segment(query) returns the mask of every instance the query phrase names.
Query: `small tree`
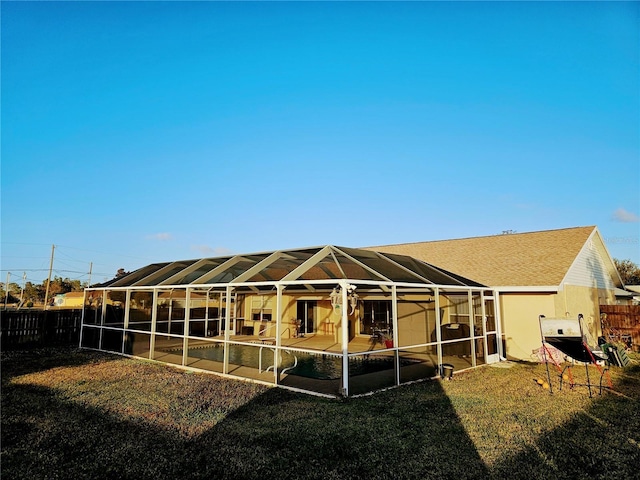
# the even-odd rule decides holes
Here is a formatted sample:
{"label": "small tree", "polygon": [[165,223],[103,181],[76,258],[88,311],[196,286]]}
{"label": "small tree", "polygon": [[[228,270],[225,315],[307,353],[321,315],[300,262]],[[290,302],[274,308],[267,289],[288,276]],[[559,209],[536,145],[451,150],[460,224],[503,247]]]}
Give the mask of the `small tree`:
{"label": "small tree", "polygon": [[628,259],[623,260],[619,260],[614,258],[614,263],[619,273],[624,285],[640,285],[640,267],[630,260]]}
{"label": "small tree", "polygon": [[13,304],[19,302],[19,286],[18,289],[18,293],[16,296],[14,285],[17,284],[10,283],[8,288],[9,292],[7,296],[7,291],[5,283],[0,283],[0,303],[4,304],[6,299],[8,304]]}
{"label": "small tree", "polygon": [[115,278],[120,278],[125,276],[129,274],[130,272],[125,271],[125,269],[123,268],[119,268],[115,276]]}
{"label": "small tree", "polygon": [[41,284],[35,284],[29,281],[25,285],[24,299],[27,301],[32,301],[33,303],[40,302],[44,301],[45,291],[45,287]]}
{"label": "small tree", "polygon": [[[67,277],[63,278],[56,275],[50,282],[50,295],[54,296],[57,294],[62,294],[74,291],[82,291],[83,288],[80,280],[73,280]],[[42,283],[46,286],[46,280]]]}

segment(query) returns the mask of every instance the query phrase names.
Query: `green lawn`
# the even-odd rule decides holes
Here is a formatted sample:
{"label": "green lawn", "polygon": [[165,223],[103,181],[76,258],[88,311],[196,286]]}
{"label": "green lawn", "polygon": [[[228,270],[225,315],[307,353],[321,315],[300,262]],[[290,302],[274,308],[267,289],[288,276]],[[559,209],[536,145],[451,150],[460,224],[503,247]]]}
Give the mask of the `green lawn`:
{"label": "green lawn", "polygon": [[[359,479],[566,478],[637,478],[640,467],[640,368],[637,355],[627,369],[611,368],[615,391],[589,397],[585,386],[557,391],[557,376],[553,396],[534,381],[544,375],[544,365],[511,364],[511,368],[485,367],[454,376],[453,381],[431,381],[405,386],[366,397],[341,400],[330,400],[203,374],[191,373],[156,364],[88,351],[57,349],[2,354],[1,471],[2,479],[231,479]],[[584,376],[584,367],[574,369],[578,381]]]}

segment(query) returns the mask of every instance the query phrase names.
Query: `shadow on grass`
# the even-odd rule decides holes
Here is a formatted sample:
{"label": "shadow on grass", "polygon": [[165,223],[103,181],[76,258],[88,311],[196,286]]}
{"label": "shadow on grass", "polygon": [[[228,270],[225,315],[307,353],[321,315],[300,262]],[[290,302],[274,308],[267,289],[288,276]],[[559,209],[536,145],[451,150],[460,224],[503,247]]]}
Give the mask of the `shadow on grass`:
{"label": "shadow on grass", "polygon": [[77,348],[77,347],[66,346],[64,347],[48,347],[19,350],[10,350],[0,352],[0,356],[3,370],[2,375],[3,382],[13,377],[47,370],[58,367],[75,366],[98,362],[114,361],[122,357],[118,357],[106,353]]}
{"label": "shadow on grass", "polygon": [[[59,350],[50,354],[32,352],[2,358],[2,417],[1,446],[3,479],[71,478],[197,479],[201,478],[290,479],[533,478],[634,478],[640,459],[640,372],[636,366],[616,378],[616,388],[623,396],[607,392],[588,401],[585,389],[546,394],[540,389],[516,398],[517,408],[501,410],[498,397],[487,400],[487,395],[498,395],[499,380],[490,369],[469,374],[487,388],[469,393],[470,384],[461,379],[445,387],[456,386],[454,400],[468,425],[476,424],[478,418],[468,414],[474,410],[479,413],[491,406],[497,409],[485,414],[486,427],[492,428],[493,413],[500,413],[511,428],[526,430],[526,434],[513,436],[513,444],[493,440],[488,444],[499,456],[486,465],[481,456],[483,441],[478,429],[467,431],[440,382],[425,382],[355,399],[331,400],[275,389],[258,388],[208,375],[195,375],[143,362],[132,367],[120,357],[96,352]],[[556,411],[573,412],[563,423],[541,422],[539,415]],[[97,372],[119,370],[113,383],[105,383]],[[73,381],[76,387],[66,390],[42,385],[64,386]],[[119,401],[130,402],[120,409],[110,408]],[[125,415],[129,407],[137,409],[136,415]],[[120,380],[135,375],[134,383]],[[212,405],[221,413],[212,417]],[[96,362],[96,368],[82,368]],[[34,372],[34,377],[19,377]],[[235,394],[246,397],[230,399]],[[570,408],[577,401],[581,407]]]}
{"label": "shadow on grass", "polygon": [[[448,399],[437,382],[430,382],[417,389],[395,390],[380,393],[370,397],[337,401],[311,399],[280,390],[272,390],[256,401],[242,407],[217,427],[202,436],[206,443],[221,441],[221,452],[226,458],[224,468],[238,473],[240,478],[311,478],[315,479],[338,478],[479,478],[486,475],[486,469]],[[223,474],[220,466],[200,456],[205,476]],[[224,439],[234,439],[225,445]]]}
{"label": "shadow on grass", "polygon": [[[628,368],[625,374],[614,382],[614,392],[604,390],[601,396],[595,392],[586,409],[577,411],[568,421],[556,428],[539,436],[535,443],[515,450],[505,449],[505,458],[491,467],[491,475],[496,478],[525,479],[539,478],[574,479],[638,478],[638,470],[640,466],[640,367],[636,366]],[[552,409],[559,395],[588,396],[586,387],[577,387],[571,391],[557,392],[547,397]]]}
{"label": "shadow on grass", "polygon": [[[419,478],[479,478],[487,476],[488,472],[439,383],[431,382],[385,392],[369,397],[336,401],[302,395],[279,389],[269,389],[231,413],[213,427],[199,435],[189,438],[170,428],[162,428],[144,419],[124,420],[99,408],[89,407],[64,398],[52,388],[9,382],[15,366],[22,375],[27,371],[45,370],[46,365],[66,365],[61,359],[48,362],[38,361],[34,369],[15,363],[8,369],[3,360],[2,417],[2,477],[8,479],[63,478],[130,478],[147,479],[202,478],[283,479],[372,478],[376,479]],[[81,359],[68,359],[67,365],[75,365]]]}

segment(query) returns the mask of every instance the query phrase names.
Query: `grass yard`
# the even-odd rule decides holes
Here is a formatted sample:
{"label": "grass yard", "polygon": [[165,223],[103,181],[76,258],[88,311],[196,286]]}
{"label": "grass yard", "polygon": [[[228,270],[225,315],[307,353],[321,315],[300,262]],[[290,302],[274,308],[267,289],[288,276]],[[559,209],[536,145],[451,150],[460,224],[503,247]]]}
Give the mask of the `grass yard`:
{"label": "grass yard", "polygon": [[[611,369],[616,393],[608,392],[589,398],[586,387],[557,391],[557,376],[552,396],[534,381],[545,373],[544,365],[511,364],[511,368],[486,367],[454,376],[453,381],[433,381],[405,386],[366,397],[330,400],[204,374],[191,373],[152,363],[74,348],[2,353],[1,474],[3,479],[290,479],[424,479],[503,478],[518,479],[637,478],[640,467],[640,368],[637,354],[631,367]],[[574,369],[578,382],[584,375],[584,367]]]}

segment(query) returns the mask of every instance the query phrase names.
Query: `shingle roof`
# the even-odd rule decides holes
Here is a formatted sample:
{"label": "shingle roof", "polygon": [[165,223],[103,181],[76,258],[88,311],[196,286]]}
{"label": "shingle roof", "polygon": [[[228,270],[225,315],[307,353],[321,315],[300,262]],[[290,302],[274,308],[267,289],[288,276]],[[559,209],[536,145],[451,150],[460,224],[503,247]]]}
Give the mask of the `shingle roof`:
{"label": "shingle roof", "polygon": [[370,250],[407,255],[490,286],[544,286],[559,285],[596,226],[579,227],[526,233],[509,234],[448,240],[411,243],[393,245],[365,247]]}
{"label": "shingle roof", "polygon": [[82,291],[71,291],[73,292],[68,292],[64,294],[65,296],[65,298],[83,298],[84,296],[84,292]]}

